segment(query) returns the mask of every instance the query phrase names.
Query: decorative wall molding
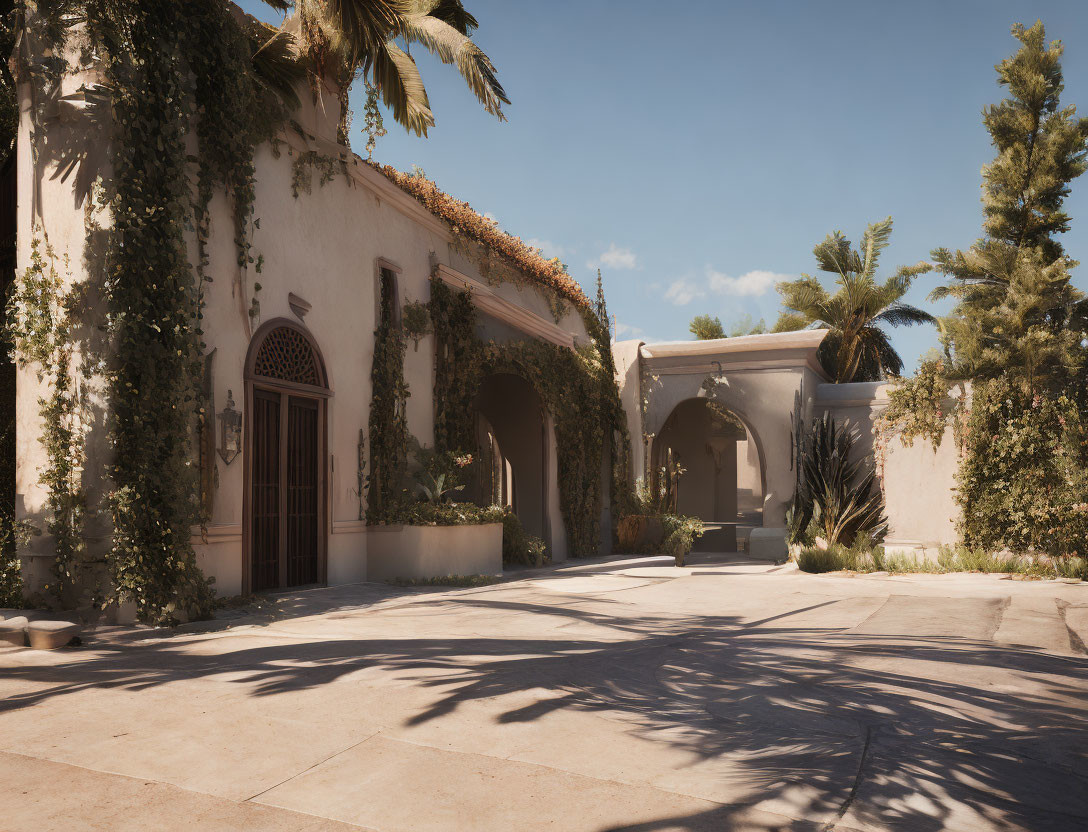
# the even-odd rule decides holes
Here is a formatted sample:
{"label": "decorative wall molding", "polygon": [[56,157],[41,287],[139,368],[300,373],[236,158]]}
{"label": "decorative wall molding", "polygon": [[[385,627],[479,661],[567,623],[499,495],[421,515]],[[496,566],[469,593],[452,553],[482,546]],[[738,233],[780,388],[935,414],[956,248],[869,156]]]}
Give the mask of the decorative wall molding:
{"label": "decorative wall molding", "polygon": [[191,545],[216,545],[242,542],[242,526],[239,522],[232,524],[216,524],[207,526],[207,544],[204,544],[201,534],[201,529],[198,525],[191,527]]}
{"label": "decorative wall molding", "polygon": [[557,345],[573,349],[575,345],[574,335],[551,322],[520,306],[498,295],[487,285],[447,266],[439,264],[437,268],[438,275],[444,282],[456,289],[469,292],[477,308],[492,317],[504,322],[525,333]]}
{"label": "decorative wall molding", "polygon": [[365,520],[337,521],[334,520],[332,524],[332,534],[353,534],[366,533],[368,529],[367,524]]}
{"label": "decorative wall molding", "polygon": [[[816,351],[829,330],[817,329],[783,333],[772,333],[696,341],[667,342],[641,345],[640,354],[644,361],[650,362],[653,372],[673,374],[747,370],[792,369],[809,368],[821,378],[829,378],[817,359]],[[683,359],[703,359],[698,361]]]}
{"label": "decorative wall molding", "polygon": [[293,313],[301,320],[304,319],[305,315],[312,309],[312,304],[292,292],[288,294],[288,304]]}

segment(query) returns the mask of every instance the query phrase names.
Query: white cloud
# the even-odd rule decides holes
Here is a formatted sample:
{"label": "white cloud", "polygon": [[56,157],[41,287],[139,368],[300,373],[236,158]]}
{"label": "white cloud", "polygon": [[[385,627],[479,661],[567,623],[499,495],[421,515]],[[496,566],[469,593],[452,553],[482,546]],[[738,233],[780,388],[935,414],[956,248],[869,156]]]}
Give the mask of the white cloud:
{"label": "white cloud", "polygon": [[773,288],[777,282],[792,279],[792,275],[776,273],[764,270],[756,270],[750,271],[738,277],[733,277],[709,268],[707,272],[708,284],[711,290],[717,293],[730,295],[754,297],[762,295]]}
{"label": "white cloud", "polygon": [[616,336],[617,340],[621,340],[623,336],[636,337],[640,335],[644,332],[641,328],[629,325],[621,322],[617,322],[616,327]]}
{"label": "white cloud", "polygon": [[562,258],[566,252],[565,248],[548,240],[544,240],[534,237],[526,241],[527,245],[533,248],[540,249],[546,258],[557,257]]}
{"label": "white cloud", "polygon": [[678,279],[671,283],[665,292],[664,298],[678,306],[684,306],[696,299],[705,296],[704,290],[690,281],[682,279]]}
{"label": "white cloud", "polygon": [[591,269],[605,266],[615,269],[637,269],[637,255],[629,249],[617,247],[615,243],[611,243],[608,249],[601,254],[596,260],[587,261],[587,267]]}

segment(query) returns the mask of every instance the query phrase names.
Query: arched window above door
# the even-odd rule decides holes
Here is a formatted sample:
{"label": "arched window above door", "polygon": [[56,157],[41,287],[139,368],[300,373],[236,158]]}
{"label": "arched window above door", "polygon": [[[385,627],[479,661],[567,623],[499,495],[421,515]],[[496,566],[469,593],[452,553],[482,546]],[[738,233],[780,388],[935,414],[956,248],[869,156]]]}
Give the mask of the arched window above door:
{"label": "arched window above door", "polygon": [[251,374],[254,377],[324,388],[328,385],[323,363],[312,342],[302,330],[293,325],[285,324],[269,328],[253,356]]}

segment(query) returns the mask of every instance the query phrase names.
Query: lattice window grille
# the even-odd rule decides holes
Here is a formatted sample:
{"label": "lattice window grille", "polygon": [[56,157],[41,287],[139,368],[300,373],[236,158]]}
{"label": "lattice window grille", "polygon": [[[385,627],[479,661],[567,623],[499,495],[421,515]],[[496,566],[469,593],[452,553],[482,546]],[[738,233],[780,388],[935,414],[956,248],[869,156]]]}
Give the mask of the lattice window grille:
{"label": "lattice window grille", "polygon": [[267,378],[321,387],[325,385],[319,366],[318,360],[308,340],[298,331],[289,327],[279,327],[269,332],[259,348],[254,365],[254,375]]}

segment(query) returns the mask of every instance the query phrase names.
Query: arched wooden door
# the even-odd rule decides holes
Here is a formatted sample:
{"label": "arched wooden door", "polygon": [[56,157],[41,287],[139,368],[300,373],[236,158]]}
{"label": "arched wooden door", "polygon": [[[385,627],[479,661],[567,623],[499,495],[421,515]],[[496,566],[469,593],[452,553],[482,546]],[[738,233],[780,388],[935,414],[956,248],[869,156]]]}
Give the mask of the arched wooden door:
{"label": "arched wooden door", "polygon": [[267,323],[255,334],[247,363],[246,521],[247,580],[249,592],[325,582],[326,541],[326,410],[330,392],[322,358],[309,333],[291,321],[281,320]]}

